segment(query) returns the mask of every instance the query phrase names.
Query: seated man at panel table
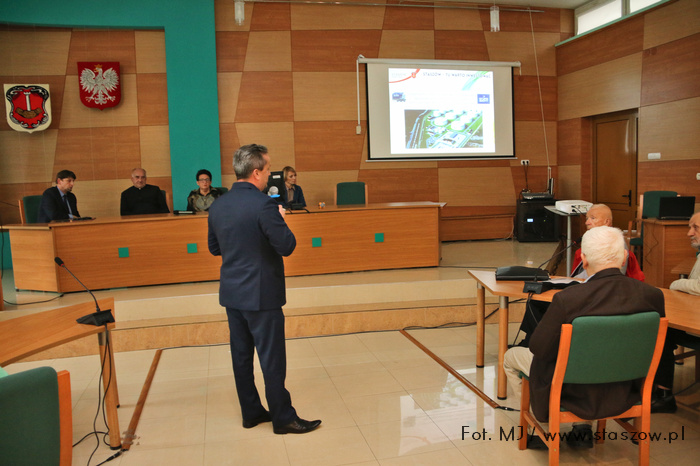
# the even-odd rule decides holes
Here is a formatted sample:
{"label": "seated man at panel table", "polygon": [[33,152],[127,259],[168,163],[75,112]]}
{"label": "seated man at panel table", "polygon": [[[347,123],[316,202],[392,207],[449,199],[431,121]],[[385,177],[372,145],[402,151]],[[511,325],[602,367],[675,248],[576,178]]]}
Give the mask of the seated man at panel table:
{"label": "seated man at panel table", "polygon": [[[674,372],[674,364],[665,369],[660,366],[659,371],[668,370],[671,374],[665,378],[672,383],[663,383],[659,379],[658,374],[656,379],[657,385],[652,406],[652,412],[657,412],[672,413],[676,411],[677,407],[674,396],[672,392],[672,384]],[[700,255],[698,255],[695,264],[692,269],[688,278],[675,280],[669,287],[670,289],[696,295],[700,295]],[[667,341],[674,349],[677,345],[687,346],[697,350],[700,345],[700,336],[689,334],[683,331],[669,327],[667,335]],[[689,222],[689,230],[687,235],[693,248],[700,251],[700,212],[693,214]]]}
{"label": "seated man at panel table", "polygon": [[[527,347],[530,335],[531,335],[549,307],[549,303],[540,301],[534,299],[528,301],[526,310],[521,324],[520,331],[526,334],[522,341],[518,344]],[[585,223],[587,230],[601,226],[612,226],[612,211],[606,204],[595,204],[587,211]],[[622,273],[629,277],[644,281],[645,277],[633,252],[629,251],[627,258],[621,269]],[[583,266],[581,255],[581,250],[579,247],[576,251],[570,276],[578,278],[584,279],[588,276]]]}
{"label": "seated man at panel table", "polygon": [[131,180],[134,185],[121,193],[121,198],[120,215],[124,216],[129,215],[166,213],[170,212],[163,194],[159,187],[147,184],[147,177],[146,170],[139,168],[132,169]]}
{"label": "seated man at panel table", "polygon": [[[622,315],[654,311],[665,317],[663,293],[659,289],[623,275],[620,270],[627,257],[623,233],[618,229],[606,226],[602,226],[588,230],[582,238],[582,262],[588,277],[585,283],[564,289],[555,295],[549,309],[533,333],[529,348],[515,347],[505,352],[504,367],[508,381],[518,397],[521,393],[520,371],[529,376],[531,392],[531,408],[537,419],[544,422],[548,421],[550,389],[557,357],[562,324],[572,322],[576,317],[590,315]],[[595,419],[621,413],[639,401],[641,394],[641,386],[638,380],[607,384],[565,384],[562,391],[562,406],[583,419]],[[592,448],[592,432],[590,423],[574,425],[573,434],[566,439],[570,446]],[[667,344],[662,355],[661,365],[673,365],[673,350]],[[541,439],[528,441],[529,448],[546,448]]]}
{"label": "seated man at panel table", "polygon": [[56,220],[66,220],[80,217],[77,208],[77,199],[72,190],[76,176],[71,170],[60,170],[56,177],[56,186],[46,189],[43,193],[39,208],[38,219],[38,223],[46,223]]}

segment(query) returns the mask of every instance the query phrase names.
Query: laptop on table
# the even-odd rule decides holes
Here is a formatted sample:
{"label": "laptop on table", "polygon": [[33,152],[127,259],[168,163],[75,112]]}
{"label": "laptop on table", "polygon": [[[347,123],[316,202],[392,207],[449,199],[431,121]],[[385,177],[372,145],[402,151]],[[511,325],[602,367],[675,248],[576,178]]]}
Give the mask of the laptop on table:
{"label": "laptop on table", "polygon": [[695,196],[674,196],[672,197],[663,197],[659,198],[659,220],[689,220],[692,215],[693,215],[695,207]]}

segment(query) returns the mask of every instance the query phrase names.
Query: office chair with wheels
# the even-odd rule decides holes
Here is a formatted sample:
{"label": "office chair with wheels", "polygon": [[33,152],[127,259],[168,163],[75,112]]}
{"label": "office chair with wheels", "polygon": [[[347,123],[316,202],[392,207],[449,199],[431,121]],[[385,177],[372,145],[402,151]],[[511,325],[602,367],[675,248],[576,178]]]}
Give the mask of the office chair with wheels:
{"label": "office chair with wheels", "polygon": [[[533,426],[549,450],[549,465],[559,465],[560,424],[586,420],[561,407],[562,384],[598,384],[643,379],[640,403],[617,415],[598,420],[595,438],[597,443],[604,443],[603,433],[607,419],[614,419],[629,432],[647,433],[647,437],[639,434],[639,465],[649,465],[649,443],[651,399],[654,378],[663,350],[668,322],[667,318],[660,318],[657,312],[645,312],[630,315],[608,316],[585,316],[574,319],[572,323],[562,325],[561,336],[556,365],[551,387],[549,405],[549,433],[545,432],[530,410],[530,390],[527,376],[522,375],[522,389],[520,423],[523,434],[519,442],[519,449],[526,450],[528,426]],[[629,423],[629,418],[634,418],[634,424]]]}
{"label": "office chair with wheels", "polygon": [[28,465],[53,465],[70,466],[72,462],[72,413],[70,376],[67,371],[56,372],[52,367],[40,367],[15,374],[0,376],[0,463],[17,466]]}

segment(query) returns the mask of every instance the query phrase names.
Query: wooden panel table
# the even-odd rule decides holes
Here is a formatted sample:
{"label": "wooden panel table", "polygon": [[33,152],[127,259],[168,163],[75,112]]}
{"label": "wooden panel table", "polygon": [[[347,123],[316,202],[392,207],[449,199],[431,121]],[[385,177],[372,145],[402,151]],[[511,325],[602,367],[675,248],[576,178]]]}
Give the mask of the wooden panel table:
{"label": "wooden panel table", "polygon": [[[62,292],[79,291],[83,288],[64,270],[55,265],[53,257],[61,257],[69,269],[91,289],[97,289],[218,280],[221,258],[212,256],[207,249],[207,213],[193,215],[166,214],[107,218],[81,221],[9,226],[16,289]],[[334,207],[289,213],[285,219],[297,238],[297,248],[291,256],[285,259],[285,272],[287,276],[412,267],[438,266],[440,261],[439,210],[442,204],[429,202]]]}
{"label": "wooden panel table", "polygon": [[[116,325],[112,323],[102,326],[85,325],[77,323],[76,319],[96,311],[94,301],[10,319],[0,322],[0,366],[5,366],[50,348],[91,335],[97,335],[102,368],[103,386],[105,393],[105,409],[110,435],[110,448],[115,449],[121,448],[121,441],[117,410],[119,404],[116,372],[112,345],[108,344],[111,338],[110,331]],[[114,298],[98,300],[101,310],[111,310],[114,316]]]}
{"label": "wooden panel table", "polygon": [[[499,297],[499,331],[498,364],[497,371],[498,379],[497,398],[506,399],[507,395],[507,387],[503,362],[508,343],[508,311],[509,299],[527,298],[528,294],[523,292],[524,281],[496,281],[494,271],[474,270],[468,270],[469,274],[477,281],[477,367],[484,367],[484,341],[485,293],[486,289],[492,294]],[[691,295],[677,291],[661,288],[665,298],[665,311],[668,318],[670,327],[696,334],[700,334],[700,315],[697,311],[700,307],[700,296]],[[536,295],[536,300],[550,302],[553,296],[560,290],[552,290]]]}
{"label": "wooden panel table", "polygon": [[688,220],[671,220],[643,219],[643,226],[644,230],[643,237],[643,269],[645,276],[645,282],[654,286],[667,288],[673,280],[678,279],[678,274],[673,274],[673,268],[692,254],[687,235],[688,229]]}

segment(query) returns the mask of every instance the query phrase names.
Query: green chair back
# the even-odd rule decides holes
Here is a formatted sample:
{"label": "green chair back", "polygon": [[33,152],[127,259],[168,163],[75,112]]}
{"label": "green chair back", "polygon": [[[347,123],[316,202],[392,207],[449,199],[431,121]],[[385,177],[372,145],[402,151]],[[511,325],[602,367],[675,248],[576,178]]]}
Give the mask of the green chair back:
{"label": "green chair back", "polygon": [[643,201],[642,218],[658,218],[660,206],[660,197],[673,197],[677,196],[677,192],[673,191],[646,191],[643,195]]}
{"label": "green chair back", "polygon": [[337,198],[336,205],[347,205],[366,204],[365,191],[365,182],[342,182],[337,184]]}
{"label": "green chair back", "polygon": [[52,367],[40,367],[0,378],[0,463],[10,465],[58,465],[60,460],[60,423],[57,374]]}
{"label": "green chair back", "polygon": [[24,215],[26,223],[37,223],[38,219],[39,209],[42,197],[42,195],[32,195],[23,197],[24,211]]}
{"label": "green chair back", "polygon": [[227,193],[229,189],[228,187],[216,187],[216,189],[220,190],[222,193],[223,194]]}
{"label": "green chair back", "polygon": [[657,312],[645,312],[628,315],[606,316],[585,316],[574,319],[572,323],[572,336],[571,347],[563,383],[610,383],[643,378],[647,375],[657,340],[660,317]]}

